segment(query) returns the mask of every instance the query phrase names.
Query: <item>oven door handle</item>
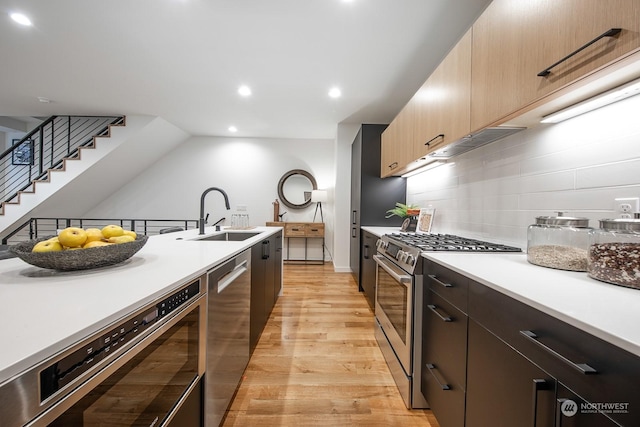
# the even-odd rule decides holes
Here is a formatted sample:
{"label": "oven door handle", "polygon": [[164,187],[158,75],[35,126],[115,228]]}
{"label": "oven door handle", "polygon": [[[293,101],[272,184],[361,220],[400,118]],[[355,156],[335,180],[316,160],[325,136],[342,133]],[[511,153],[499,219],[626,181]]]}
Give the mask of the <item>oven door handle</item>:
{"label": "oven door handle", "polygon": [[377,254],[373,256],[375,262],[388,273],[398,282],[404,284],[410,284],[412,280],[412,276],[408,275],[402,270],[396,267],[392,264],[384,257]]}

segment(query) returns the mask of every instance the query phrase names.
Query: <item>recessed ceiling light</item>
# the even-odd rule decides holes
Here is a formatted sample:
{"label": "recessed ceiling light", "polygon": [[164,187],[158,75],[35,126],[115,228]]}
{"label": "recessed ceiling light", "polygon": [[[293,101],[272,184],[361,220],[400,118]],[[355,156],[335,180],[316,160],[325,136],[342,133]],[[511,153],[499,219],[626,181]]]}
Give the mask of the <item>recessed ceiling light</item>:
{"label": "recessed ceiling light", "polygon": [[49,98],[40,96],[37,98],[40,103],[51,103],[51,100]]}
{"label": "recessed ceiling light", "polygon": [[331,98],[339,98],[341,95],[341,91],[339,88],[335,87],[333,88],[331,88],[328,94]]}
{"label": "recessed ceiling light", "polygon": [[233,126],[229,126],[229,129],[228,127],[229,132],[230,132],[234,133],[238,131],[237,127]]}
{"label": "recessed ceiling light", "polygon": [[10,16],[14,21],[22,25],[27,26],[31,26],[32,24],[31,20],[25,15],[21,13],[11,13]]}
{"label": "recessed ceiling light", "polygon": [[241,96],[245,97],[250,96],[252,92],[251,91],[250,87],[247,86],[247,85],[243,85],[239,87],[238,92]]}

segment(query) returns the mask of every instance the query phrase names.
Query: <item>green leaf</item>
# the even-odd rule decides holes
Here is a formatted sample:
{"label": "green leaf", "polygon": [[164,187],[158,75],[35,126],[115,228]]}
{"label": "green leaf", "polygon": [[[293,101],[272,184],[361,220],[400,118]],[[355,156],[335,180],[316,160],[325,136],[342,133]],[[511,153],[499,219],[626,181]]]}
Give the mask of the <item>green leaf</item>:
{"label": "green leaf", "polygon": [[385,216],[385,218],[389,218],[393,216],[397,216],[403,218],[407,217],[407,210],[410,209],[416,209],[419,207],[416,205],[409,205],[400,203],[396,203],[396,207],[392,209],[391,209],[386,212],[388,215]]}

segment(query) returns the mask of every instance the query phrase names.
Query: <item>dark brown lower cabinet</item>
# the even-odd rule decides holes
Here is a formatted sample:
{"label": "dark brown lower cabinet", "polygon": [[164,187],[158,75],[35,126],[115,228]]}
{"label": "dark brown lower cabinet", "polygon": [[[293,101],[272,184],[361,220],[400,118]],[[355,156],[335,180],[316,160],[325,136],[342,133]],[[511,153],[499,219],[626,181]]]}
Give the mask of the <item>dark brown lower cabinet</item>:
{"label": "dark brown lower cabinet", "polygon": [[441,427],[464,427],[467,345],[467,315],[461,311],[438,294],[432,291],[424,292],[423,336],[428,339],[423,340],[422,356],[423,364],[421,376],[421,390],[435,415]]}
{"label": "dark brown lower cabinet", "polygon": [[556,380],[532,363],[487,330],[471,319],[469,323],[466,410],[466,427],[507,427],[522,426],[541,427],[554,426],[554,417]]}
{"label": "dark brown lower cabinet", "polygon": [[375,235],[366,231],[361,231],[361,248],[360,273],[359,277],[360,285],[360,289],[363,293],[371,309],[375,311],[376,272],[376,264],[373,258],[376,252],[376,243],[378,239]]}
{"label": "dark brown lower cabinet", "polygon": [[421,381],[422,390],[441,427],[633,427],[640,426],[640,357],[528,305],[437,263],[427,260],[424,280],[429,288],[424,300],[422,355],[424,363]]}
{"label": "dark brown lower cabinet", "polygon": [[250,331],[250,348],[252,353],[255,348],[278,297],[282,284],[282,232],[279,232],[252,246],[251,251],[251,278]]}

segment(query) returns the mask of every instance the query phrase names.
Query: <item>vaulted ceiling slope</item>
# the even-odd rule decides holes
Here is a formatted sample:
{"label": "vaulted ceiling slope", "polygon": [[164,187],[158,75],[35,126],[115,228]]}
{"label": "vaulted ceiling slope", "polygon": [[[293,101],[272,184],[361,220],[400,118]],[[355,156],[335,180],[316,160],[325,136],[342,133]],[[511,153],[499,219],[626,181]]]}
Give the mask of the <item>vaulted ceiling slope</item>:
{"label": "vaulted ceiling slope", "polygon": [[[229,125],[237,126],[237,136],[290,138],[334,138],[338,123],[389,122],[491,0],[55,0],[0,0],[0,47],[2,68],[0,82],[0,116],[48,116],[54,114],[137,114],[159,116],[193,135],[229,135]],[[16,10],[29,16],[34,25],[22,28],[8,17]],[[243,99],[236,91],[243,84],[251,86],[252,95]],[[336,100],[326,96],[333,85],[341,88],[342,96]],[[50,99],[50,103],[39,102],[38,97]]]}

